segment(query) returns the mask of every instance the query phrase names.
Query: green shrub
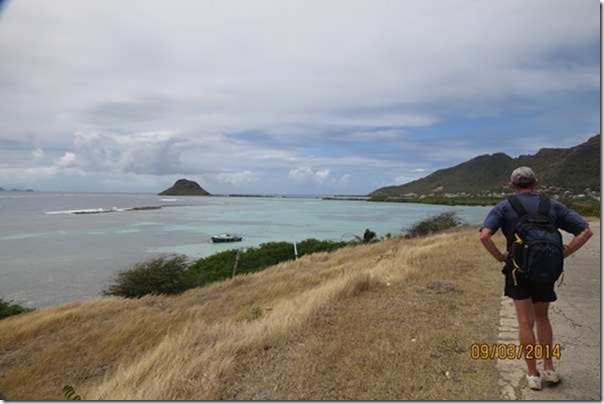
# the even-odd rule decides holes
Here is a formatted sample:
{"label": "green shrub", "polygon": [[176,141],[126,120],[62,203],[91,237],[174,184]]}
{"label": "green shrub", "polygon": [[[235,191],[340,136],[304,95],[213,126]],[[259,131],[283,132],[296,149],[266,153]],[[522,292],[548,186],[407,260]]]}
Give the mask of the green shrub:
{"label": "green shrub", "polygon": [[[295,258],[293,243],[285,242],[268,242],[256,247],[251,247],[241,252],[237,263],[236,274],[257,272],[269,267]],[[232,277],[237,254],[237,250],[228,250],[197,260],[191,265],[187,276],[190,284],[197,287]],[[308,239],[297,243],[298,256],[325,251],[332,251],[349,244],[343,242],[321,241],[314,239]]]}
{"label": "green shrub", "polygon": [[372,202],[381,202],[388,201],[389,199],[389,197],[385,195],[372,195],[368,200]]}
{"label": "green shrub", "polygon": [[389,196],[373,196],[368,201],[375,202],[409,203],[433,204],[455,206],[459,205],[470,206],[489,206],[497,204],[501,199],[500,197],[482,196],[461,196],[451,197],[434,195],[436,196],[411,197]]}
{"label": "green shrub", "polygon": [[[262,244],[258,247],[252,247],[240,252],[236,270],[236,274],[257,272],[258,271],[281,262],[294,259],[293,244],[285,242],[272,242]],[[193,285],[197,287],[232,277],[237,255],[237,250],[227,250],[198,260],[193,263],[189,270],[188,278]]]}
{"label": "green shrub", "polygon": [[147,294],[175,294],[180,293],[189,288],[187,273],[187,257],[182,255],[165,255],[135,264],[132,268],[119,272],[109,286],[103,293],[105,295],[114,295],[131,298],[143,296]]}
{"label": "green shrub", "polygon": [[315,239],[307,239],[297,243],[298,256],[300,257],[304,255],[311,254],[317,252],[331,252],[348,245],[348,242],[322,241]]}
{"label": "green shrub", "polygon": [[[188,289],[205,285],[232,277],[235,265],[237,261],[236,274],[257,272],[275,264],[295,259],[293,243],[285,242],[269,242],[240,251],[234,249],[221,252],[197,260],[188,265],[186,257],[181,255],[171,256],[164,256],[139,263],[129,269],[119,272],[111,284],[102,294],[107,295],[114,295],[126,297],[140,297],[147,294],[176,294]],[[307,239],[297,244],[298,256],[324,251],[333,251],[349,244],[345,242],[321,241],[314,239]]]}
{"label": "green shrub", "polygon": [[14,303],[11,301],[6,301],[0,298],[0,319],[2,319],[10,316],[19,314],[27,312],[33,311],[33,309],[27,308]]}
{"label": "green shrub", "polygon": [[237,250],[226,250],[198,260],[190,265],[187,276],[188,282],[192,287],[198,287],[217,281],[223,280],[231,277],[236,259]]}
{"label": "green shrub", "polygon": [[293,243],[285,242],[270,242],[262,244],[258,247],[247,249],[240,257],[237,273],[242,273],[255,272],[276,264],[286,261],[292,260],[295,258],[294,254]]}
{"label": "green shrub", "polygon": [[562,200],[561,202],[578,213],[583,216],[600,217],[600,208],[601,204],[599,200],[593,199],[585,199],[571,200],[573,199]]}
{"label": "green shrub", "polygon": [[442,231],[446,229],[456,227],[462,223],[462,222],[457,216],[455,212],[445,212],[420,221],[412,225],[408,230],[406,235],[408,238],[424,236]]}
{"label": "green shrub", "polygon": [[370,230],[371,229],[366,229],[363,236],[363,243],[367,244],[368,243],[372,243],[370,242],[376,241],[377,237],[376,233]]}

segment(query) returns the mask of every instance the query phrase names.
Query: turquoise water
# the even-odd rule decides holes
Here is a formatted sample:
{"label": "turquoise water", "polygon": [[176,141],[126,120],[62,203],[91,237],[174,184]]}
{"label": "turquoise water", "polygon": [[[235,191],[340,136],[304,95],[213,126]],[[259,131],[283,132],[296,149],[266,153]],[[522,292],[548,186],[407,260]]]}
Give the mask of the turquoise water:
{"label": "turquoise water", "polygon": [[[138,261],[163,253],[178,253],[197,258],[227,249],[254,246],[270,241],[298,241],[308,238],[331,240],[349,240],[369,228],[381,236],[387,233],[399,234],[416,221],[444,211],[454,210],[466,223],[479,224],[489,209],[485,207],[450,207],[446,206],[323,200],[314,198],[163,197],[146,194],[82,194],[14,193],[1,192],[0,200],[0,297],[16,300],[24,304],[37,307],[97,296],[114,274]],[[222,233],[237,233],[245,237],[241,243],[212,244],[210,236]],[[126,208],[163,205],[162,209],[131,211]],[[97,214],[73,214],[73,211],[109,211]]]}

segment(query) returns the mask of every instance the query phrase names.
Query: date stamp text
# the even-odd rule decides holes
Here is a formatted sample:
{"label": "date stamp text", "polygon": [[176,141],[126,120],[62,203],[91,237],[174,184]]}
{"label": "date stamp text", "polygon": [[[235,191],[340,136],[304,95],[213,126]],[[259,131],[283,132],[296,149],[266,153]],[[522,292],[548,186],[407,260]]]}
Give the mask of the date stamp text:
{"label": "date stamp text", "polygon": [[560,359],[561,355],[561,348],[560,344],[549,345],[533,344],[505,344],[497,343],[493,344],[481,343],[475,343],[470,346],[470,357],[474,360],[492,360],[497,359],[501,360],[528,359],[549,359],[553,358]]}

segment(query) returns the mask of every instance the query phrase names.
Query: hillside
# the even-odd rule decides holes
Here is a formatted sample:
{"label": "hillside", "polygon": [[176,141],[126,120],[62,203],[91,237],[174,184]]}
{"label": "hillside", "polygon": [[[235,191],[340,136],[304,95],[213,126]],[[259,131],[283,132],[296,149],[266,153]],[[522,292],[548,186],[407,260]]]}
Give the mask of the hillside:
{"label": "hillside", "polygon": [[202,188],[197,182],[184,179],[180,179],[175,182],[173,186],[159,193],[158,195],[183,196],[207,196],[211,194]]}
{"label": "hillside", "polygon": [[311,255],[249,275],[244,275],[173,297],[150,296],[139,299],[105,298],[44,309],[0,320],[0,392],[12,400],[62,399],[62,386],[69,384],[85,399],[141,400],[204,399],[458,399],[498,400],[496,361],[473,361],[467,353],[472,342],[496,342],[500,301],[500,276],[497,264],[480,248],[475,227],[421,239],[395,239]]}
{"label": "hillside", "polygon": [[481,194],[489,192],[506,192],[510,174],[517,166],[528,166],[533,168],[536,173],[542,187],[553,187],[577,193],[583,193],[586,188],[600,192],[600,160],[601,134],[592,137],[586,142],[572,148],[546,149],[541,149],[534,155],[523,155],[513,158],[503,153],[479,156],[453,167],[439,170],[421,179],[399,186],[389,186],[372,191],[371,196],[403,196],[409,193],[414,193],[418,195],[452,193],[458,193]]}

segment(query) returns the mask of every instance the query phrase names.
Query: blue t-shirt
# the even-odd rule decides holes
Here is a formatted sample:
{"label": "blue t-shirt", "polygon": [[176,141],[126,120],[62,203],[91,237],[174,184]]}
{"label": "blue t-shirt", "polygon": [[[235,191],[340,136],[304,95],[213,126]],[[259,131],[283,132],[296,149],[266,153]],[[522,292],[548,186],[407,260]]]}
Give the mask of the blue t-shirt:
{"label": "blue t-shirt", "polygon": [[[515,225],[519,218],[507,199],[505,199],[497,204],[487,215],[483,223],[482,228],[489,228],[494,234],[501,228],[504,235],[508,241],[513,239],[513,232]],[[588,223],[576,212],[557,201],[552,199],[549,215],[556,227],[572,234],[577,235],[589,227]],[[529,215],[537,213],[540,199],[539,194],[534,192],[516,194]]]}

